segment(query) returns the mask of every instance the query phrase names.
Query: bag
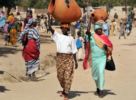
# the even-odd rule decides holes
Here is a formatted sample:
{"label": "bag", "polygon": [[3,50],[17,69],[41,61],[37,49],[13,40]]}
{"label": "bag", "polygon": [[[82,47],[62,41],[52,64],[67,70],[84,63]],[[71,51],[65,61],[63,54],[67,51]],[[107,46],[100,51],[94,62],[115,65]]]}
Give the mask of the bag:
{"label": "bag", "polygon": [[116,70],[114,61],[112,57],[110,58],[112,59],[107,59],[105,69],[111,71],[115,71]]}
{"label": "bag", "polygon": [[77,49],[83,48],[82,47],[82,41],[78,38],[76,41],[76,45]]}
{"label": "bag", "polygon": [[25,46],[27,45],[28,41],[28,33],[25,33],[22,37],[22,45]]}

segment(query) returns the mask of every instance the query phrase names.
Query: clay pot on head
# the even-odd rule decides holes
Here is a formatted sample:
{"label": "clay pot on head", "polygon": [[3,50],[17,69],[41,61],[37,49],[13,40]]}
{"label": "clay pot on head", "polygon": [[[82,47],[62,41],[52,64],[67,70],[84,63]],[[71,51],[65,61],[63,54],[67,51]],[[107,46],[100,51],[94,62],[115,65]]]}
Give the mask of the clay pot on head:
{"label": "clay pot on head", "polygon": [[91,17],[93,17],[95,22],[100,21],[98,20],[103,20],[103,21],[107,20],[108,16],[108,14],[105,9],[99,8],[95,10],[91,15]]}
{"label": "clay pot on head", "polygon": [[62,23],[68,23],[73,22],[79,20],[81,16],[81,12],[80,8],[76,2],[75,0],[51,0],[51,1],[48,7],[48,11],[55,19],[60,21]]}

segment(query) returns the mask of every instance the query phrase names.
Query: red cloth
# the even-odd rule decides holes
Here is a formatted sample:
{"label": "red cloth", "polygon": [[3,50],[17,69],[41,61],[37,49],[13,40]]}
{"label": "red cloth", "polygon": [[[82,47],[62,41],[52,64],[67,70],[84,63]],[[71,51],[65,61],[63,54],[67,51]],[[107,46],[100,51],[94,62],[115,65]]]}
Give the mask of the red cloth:
{"label": "red cloth", "polygon": [[100,35],[94,34],[94,38],[99,39],[106,45],[111,48],[113,48],[113,46],[111,42],[108,37],[109,36],[107,36],[104,34]]}
{"label": "red cloth", "polygon": [[25,58],[25,62],[26,61],[34,60],[35,58],[35,60],[39,58],[40,51],[38,49],[36,45],[36,41],[34,39],[30,39],[27,44],[24,48],[23,51],[23,55],[22,53],[24,60]]}
{"label": "red cloth", "polygon": [[109,40],[108,36],[107,36],[104,34],[100,35],[94,34],[94,38],[96,39],[100,39],[98,40],[102,41],[103,44],[108,45],[106,46],[111,48],[111,50],[107,52],[107,56],[108,58],[111,54],[112,55],[113,46],[111,41]]}
{"label": "red cloth", "polygon": [[[84,70],[88,69],[89,67],[88,61],[90,53],[91,53],[90,45],[90,41],[86,43],[85,50],[85,57],[83,61],[83,66]],[[94,38],[99,39],[104,43],[104,44],[113,49],[113,46],[111,42],[108,37],[104,34],[100,35],[94,34]],[[89,61],[90,63],[92,62],[90,61]]]}
{"label": "red cloth", "polygon": [[86,41],[85,48],[85,56],[83,62],[83,69],[86,70],[89,68],[89,64],[88,61],[90,53],[90,49],[91,51],[90,46],[90,41],[88,41],[87,43]]}

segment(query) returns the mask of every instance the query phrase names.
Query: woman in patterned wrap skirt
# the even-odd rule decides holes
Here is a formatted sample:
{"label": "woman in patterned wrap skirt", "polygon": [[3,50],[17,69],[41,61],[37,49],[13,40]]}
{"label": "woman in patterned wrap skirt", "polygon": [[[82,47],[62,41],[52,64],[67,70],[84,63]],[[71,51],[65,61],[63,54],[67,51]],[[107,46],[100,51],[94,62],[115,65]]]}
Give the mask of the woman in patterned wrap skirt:
{"label": "woman in patterned wrap skirt", "polygon": [[63,34],[59,33],[58,33],[55,31],[50,27],[50,28],[52,32],[52,37],[56,44],[57,48],[57,56],[56,61],[57,73],[57,77],[61,86],[63,89],[63,91],[58,93],[61,93],[61,96],[64,96],[64,100],[68,100],[68,94],[70,90],[72,82],[74,71],[74,62],[75,64],[75,68],[79,67],[78,66],[76,58],[76,54],[77,50],[75,41],[74,41],[73,37],[68,35],[69,30],[69,26],[67,25],[62,25],[61,28]]}

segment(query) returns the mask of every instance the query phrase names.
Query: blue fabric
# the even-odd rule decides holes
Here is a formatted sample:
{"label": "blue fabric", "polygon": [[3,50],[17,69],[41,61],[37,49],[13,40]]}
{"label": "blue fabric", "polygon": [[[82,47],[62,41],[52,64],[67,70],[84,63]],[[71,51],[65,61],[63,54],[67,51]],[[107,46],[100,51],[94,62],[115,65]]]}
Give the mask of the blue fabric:
{"label": "blue fabric", "polygon": [[79,22],[77,22],[75,26],[77,29],[80,29],[81,26]]}
{"label": "blue fabric", "polygon": [[78,49],[82,48],[82,41],[78,38],[76,41],[77,50]]}
{"label": "blue fabric", "polygon": [[0,17],[0,27],[4,27],[4,26],[6,22],[6,18],[7,17],[4,16]]}
{"label": "blue fabric", "polygon": [[105,35],[109,36],[109,31],[110,31],[108,23],[104,23],[103,26],[103,30],[105,34]]}

